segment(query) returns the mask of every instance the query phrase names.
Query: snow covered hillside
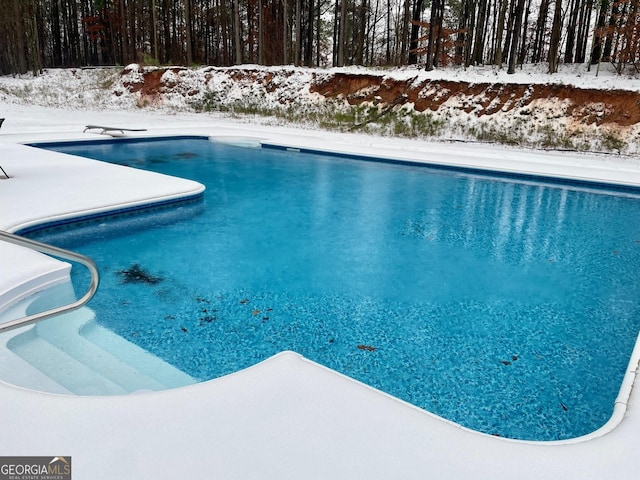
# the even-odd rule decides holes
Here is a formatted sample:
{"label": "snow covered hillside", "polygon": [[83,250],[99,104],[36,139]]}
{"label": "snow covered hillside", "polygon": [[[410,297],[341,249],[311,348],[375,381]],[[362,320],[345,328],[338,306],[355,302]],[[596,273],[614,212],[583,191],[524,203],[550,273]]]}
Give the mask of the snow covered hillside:
{"label": "snow covered hillside", "polygon": [[386,70],[351,67],[324,70],[289,67],[266,67],[251,65],[224,68],[144,67],[134,64],[123,68],[105,68],[46,70],[39,76],[0,77],[0,103],[25,104],[74,109],[128,110],[147,109],[162,112],[199,112],[203,115],[240,117],[251,122],[287,125],[424,139],[491,142],[539,148],[638,154],[640,150],[640,81],[638,77],[617,75],[603,66],[588,71],[585,65],[563,66],[558,74],[546,75],[546,65],[528,65],[514,75],[492,68],[453,68],[428,72],[410,67]]}

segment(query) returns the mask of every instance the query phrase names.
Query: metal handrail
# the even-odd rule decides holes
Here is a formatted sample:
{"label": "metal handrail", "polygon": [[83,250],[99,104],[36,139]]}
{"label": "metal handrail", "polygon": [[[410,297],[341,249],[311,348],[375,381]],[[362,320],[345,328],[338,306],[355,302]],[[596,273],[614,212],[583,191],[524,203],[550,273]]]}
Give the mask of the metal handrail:
{"label": "metal handrail", "polygon": [[0,239],[10,243],[29,248],[33,250],[83,264],[91,272],[91,283],[87,292],[79,299],[73,303],[47,310],[42,312],[6,322],[0,324],[0,333],[27,325],[64,313],[78,309],[88,303],[97,291],[100,279],[97,265],[92,259],[86,256],[57,247],[22,237],[2,231],[0,231]]}

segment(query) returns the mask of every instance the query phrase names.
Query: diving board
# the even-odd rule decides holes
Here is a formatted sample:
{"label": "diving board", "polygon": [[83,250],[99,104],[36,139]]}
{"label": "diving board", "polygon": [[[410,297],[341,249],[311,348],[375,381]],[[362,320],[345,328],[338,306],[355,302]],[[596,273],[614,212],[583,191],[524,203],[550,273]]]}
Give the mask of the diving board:
{"label": "diving board", "polygon": [[148,130],[146,129],[136,129],[116,127],[105,126],[99,125],[86,125],[83,133],[92,130],[100,130],[100,134],[112,135],[118,131],[122,136],[127,132],[140,132]]}

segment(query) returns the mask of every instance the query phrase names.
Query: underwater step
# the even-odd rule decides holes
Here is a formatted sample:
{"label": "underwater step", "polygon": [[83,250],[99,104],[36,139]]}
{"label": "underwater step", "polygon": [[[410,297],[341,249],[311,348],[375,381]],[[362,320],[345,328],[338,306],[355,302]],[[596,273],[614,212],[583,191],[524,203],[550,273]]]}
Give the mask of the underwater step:
{"label": "underwater step", "polygon": [[105,351],[113,354],[123,361],[134,366],[140,371],[159,382],[167,388],[174,388],[193,384],[199,381],[153,354],[105,328],[92,319],[85,324],[79,331],[80,335]]}
{"label": "underwater step", "polygon": [[109,395],[124,394],[128,392],[122,387],[105,378],[95,371],[57,348],[39,336],[35,327],[9,340],[8,346],[11,351],[42,372],[54,381],[76,395]]}
{"label": "underwater step", "polygon": [[[111,353],[106,351],[82,336],[80,332],[85,324],[93,319],[94,315],[91,309],[85,307],[55,319],[39,323],[36,327],[37,335],[73,358],[86,365],[105,378],[120,386],[127,392],[133,392],[139,390],[163,390],[170,387],[140,370],[135,363],[131,363],[119,356],[119,352]],[[110,332],[105,331],[103,335],[114,335]],[[125,344],[121,351],[127,349]]]}
{"label": "underwater step", "polygon": [[0,342],[0,381],[11,385],[41,392],[71,395],[73,393],[56,382],[44,373],[14,352],[10,351],[3,342]]}

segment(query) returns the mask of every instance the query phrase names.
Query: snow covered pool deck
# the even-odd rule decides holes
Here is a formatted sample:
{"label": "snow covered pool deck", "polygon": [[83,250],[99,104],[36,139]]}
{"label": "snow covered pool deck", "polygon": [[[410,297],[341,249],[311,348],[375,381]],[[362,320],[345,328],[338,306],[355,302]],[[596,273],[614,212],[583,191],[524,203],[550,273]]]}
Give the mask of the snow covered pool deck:
{"label": "snow covered pool deck", "polygon": [[[511,441],[468,431],[287,351],[247,370],[212,381],[165,391],[106,397],[67,396],[33,392],[0,382],[0,455],[72,455],[74,478],[111,479],[115,478],[272,479],[300,478],[531,479],[637,479],[640,434],[639,396],[631,393],[640,354],[636,347],[611,425],[618,425],[587,440],[544,444]],[[640,186],[640,159],[539,153],[476,145],[438,144],[238,125],[187,118],[170,118],[184,128],[177,128],[149,115],[102,114],[100,123],[85,114],[62,112],[59,123],[49,115],[36,126],[19,114],[15,128],[7,122],[0,133],[0,164],[12,178],[0,181],[0,228],[13,231],[48,220],[199,193],[197,183],[32,149],[18,143],[54,140],[101,139],[105,136],[80,132],[87,123],[150,128],[146,135],[196,134],[249,143],[264,142],[296,148],[317,149],[547,176],[565,177],[622,185]],[[0,243],[0,294],[13,290],[20,281],[33,290],[34,277],[53,282],[67,274],[61,263],[42,256],[17,252],[15,247]]]}

